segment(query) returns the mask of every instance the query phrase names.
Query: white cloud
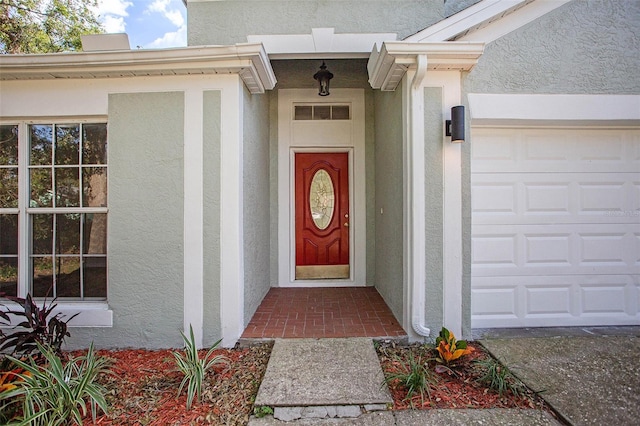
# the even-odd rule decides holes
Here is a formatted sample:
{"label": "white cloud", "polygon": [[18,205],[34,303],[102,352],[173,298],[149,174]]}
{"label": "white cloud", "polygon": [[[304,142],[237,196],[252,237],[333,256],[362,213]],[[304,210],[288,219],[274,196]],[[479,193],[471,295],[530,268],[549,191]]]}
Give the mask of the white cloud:
{"label": "white cloud", "polygon": [[151,43],[144,47],[149,48],[161,48],[183,46],[187,46],[187,30],[186,25],[182,25],[177,31],[165,33],[162,37],[158,38]]}
{"label": "white cloud", "polygon": [[144,13],[151,13],[156,12],[161,14],[167,19],[174,25],[179,28],[184,25],[184,18],[181,11],[177,9],[173,8],[169,9],[172,0],[154,0],[148,7]]}
{"label": "white cloud", "polygon": [[172,0],[155,0],[149,5],[148,10],[154,12],[164,12],[171,1]]}
{"label": "white cloud", "polygon": [[121,33],[125,32],[126,24],[123,17],[119,17],[110,15],[101,16],[101,22],[104,29],[106,33]]}
{"label": "white cloud", "polygon": [[166,11],[165,16],[177,27],[182,27],[184,24],[184,19],[181,12],[178,10],[173,10],[171,11]]}
{"label": "white cloud", "polygon": [[125,17],[128,16],[127,8],[133,6],[132,2],[124,0],[99,0],[98,5],[98,13],[101,15],[113,15]]}
{"label": "white cloud", "polygon": [[127,8],[134,6],[132,2],[125,0],[99,0],[98,5],[96,10],[99,16],[99,19],[107,33],[114,33],[125,32],[126,23],[124,18],[128,16]]}

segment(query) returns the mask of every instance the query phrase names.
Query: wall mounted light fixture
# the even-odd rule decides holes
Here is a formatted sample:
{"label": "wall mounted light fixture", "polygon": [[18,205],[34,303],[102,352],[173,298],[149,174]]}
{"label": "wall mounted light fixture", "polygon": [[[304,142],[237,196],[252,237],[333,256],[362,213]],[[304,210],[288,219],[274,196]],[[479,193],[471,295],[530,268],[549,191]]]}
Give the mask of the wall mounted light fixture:
{"label": "wall mounted light fixture", "polygon": [[451,143],[460,143],[464,142],[465,134],[465,119],[464,106],[455,106],[451,108],[451,120],[446,120],[445,125],[445,132],[446,136],[451,136]]}
{"label": "wall mounted light fixture", "polygon": [[318,81],[319,87],[319,96],[327,96],[331,93],[329,91],[330,81],[333,77],[333,75],[327,68],[324,60],[321,66],[320,65],[320,70],[314,74],[313,78]]}

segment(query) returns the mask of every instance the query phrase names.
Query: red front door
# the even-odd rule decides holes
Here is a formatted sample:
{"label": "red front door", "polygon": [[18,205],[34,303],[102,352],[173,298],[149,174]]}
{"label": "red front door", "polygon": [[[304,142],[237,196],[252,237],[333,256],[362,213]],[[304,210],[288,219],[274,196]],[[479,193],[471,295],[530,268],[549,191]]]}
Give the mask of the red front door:
{"label": "red front door", "polygon": [[348,153],[295,153],[295,179],[296,279],[325,279],[350,278],[349,262],[349,184]]}

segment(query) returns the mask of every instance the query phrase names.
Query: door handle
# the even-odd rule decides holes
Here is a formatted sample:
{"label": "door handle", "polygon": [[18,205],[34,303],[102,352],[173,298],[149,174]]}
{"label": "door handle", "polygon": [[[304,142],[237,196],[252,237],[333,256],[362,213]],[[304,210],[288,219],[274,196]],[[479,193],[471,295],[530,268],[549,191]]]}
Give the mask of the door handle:
{"label": "door handle", "polygon": [[349,227],[349,223],[347,222],[345,222],[344,225],[345,227]]}

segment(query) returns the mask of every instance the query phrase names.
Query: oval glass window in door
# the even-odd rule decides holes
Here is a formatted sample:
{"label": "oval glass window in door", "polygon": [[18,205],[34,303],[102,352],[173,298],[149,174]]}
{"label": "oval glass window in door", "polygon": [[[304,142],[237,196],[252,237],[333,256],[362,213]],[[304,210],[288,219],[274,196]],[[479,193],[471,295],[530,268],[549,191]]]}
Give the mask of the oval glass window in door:
{"label": "oval glass window in door", "polygon": [[326,229],[329,225],[334,214],[335,196],[334,186],[330,176],[325,169],[319,169],[314,175],[311,182],[309,197],[310,211],[315,225],[321,230]]}

